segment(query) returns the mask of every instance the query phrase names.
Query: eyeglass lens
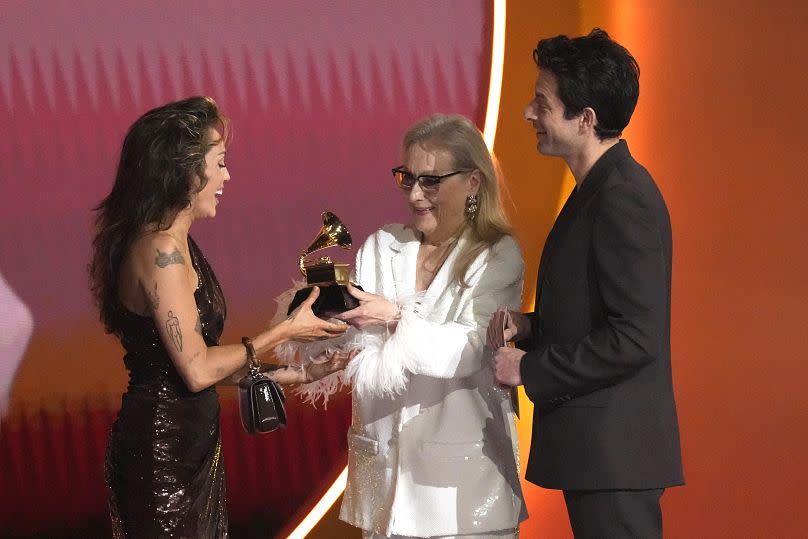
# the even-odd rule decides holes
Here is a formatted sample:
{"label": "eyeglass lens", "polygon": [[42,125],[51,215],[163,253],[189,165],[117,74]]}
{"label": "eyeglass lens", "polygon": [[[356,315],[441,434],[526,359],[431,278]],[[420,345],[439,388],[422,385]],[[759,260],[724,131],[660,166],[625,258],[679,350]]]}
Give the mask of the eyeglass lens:
{"label": "eyeglass lens", "polygon": [[416,177],[409,171],[394,169],[393,172],[394,177],[399,186],[404,189],[412,189],[417,181],[423,190],[432,190],[437,189],[440,184],[442,179],[447,176],[423,175]]}

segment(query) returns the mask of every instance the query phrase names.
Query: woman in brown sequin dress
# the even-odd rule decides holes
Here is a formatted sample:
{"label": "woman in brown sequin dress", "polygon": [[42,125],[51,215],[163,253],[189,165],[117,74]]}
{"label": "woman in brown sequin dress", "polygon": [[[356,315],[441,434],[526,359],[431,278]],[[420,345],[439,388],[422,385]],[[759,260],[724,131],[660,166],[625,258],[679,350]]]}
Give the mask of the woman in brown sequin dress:
{"label": "woman in brown sequin dress", "polygon": [[[244,368],[248,356],[242,344],[218,345],[226,314],[225,300],[214,273],[188,232],[194,219],[214,217],[224,185],[230,178],[224,162],[229,123],[211,98],[194,97],[153,109],[134,122],[125,138],[113,190],[98,207],[93,259],[90,265],[92,287],[106,330],[118,336],[126,351],[124,362],[131,378],[118,417],[110,434],[105,466],[114,537],[165,537],[214,538],[227,537],[224,477],[219,428],[219,403],[214,385]],[[259,354],[287,340],[307,341],[340,335],[345,327],[320,320],[310,312],[317,290],[289,319],[251,339]],[[274,370],[272,376],[281,383],[302,382],[341,368],[338,359],[324,365],[320,372],[303,374],[291,369]]]}

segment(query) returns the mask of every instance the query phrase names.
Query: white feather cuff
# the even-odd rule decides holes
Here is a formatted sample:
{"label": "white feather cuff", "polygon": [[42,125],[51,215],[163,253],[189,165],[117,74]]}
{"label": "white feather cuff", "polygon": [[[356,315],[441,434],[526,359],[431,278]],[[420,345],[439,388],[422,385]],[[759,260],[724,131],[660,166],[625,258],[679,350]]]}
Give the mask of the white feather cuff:
{"label": "white feather cuff", "polygon": [[[350,327],[342,336],[332,339],[305,343],[294,341],[288,341],[275,347],[273,351],[276,357],[281,363],[304,370],[310,365],[317,362],[317,358],[327,351],[332,350],[341,350],[346,352],[357,348],[353,344],[357,332]],[[347,384],[343,371],[338,371],[310,383],[302,384],[295,389],[295,394],[300,396],[302,400],[316,406],[317,400],[322,400],[322,404],[326,409],[329,396],[337,392],[342,387]],[[306,285],[301,282],[295,281],[293,287],[281,293],[275,300],[278,306],[275,316],[270,323],[270,327],[277,325],[285,319],[288,307],[297,291]]]}
{"label": "white feather cuff", "polygon": [[352,359],[345,370],[345,376],[359,396],[390,396],[399,394],[406,388],[410,372],[418,372],[419,362],[413,343],[418,343],[422,337],[417,328],[426,322],[422,317],[422,313],[429,308],[422,293],[400,303],[400,319],[394,332],[390,333],[384,325],[362,331],[354,342],[361,352]]}
{"label": "white feather cuff", "polygon": [[[326,406],[329,396],[345,385],[350,384],[358,395],[387,396],[399,394],[406,388],[410,372],[418,372],[418,345],[423,337],[423,324],[428,324],[424,318],[430,307],[428,299],[421,292],[399,300],[400,319],[394,332],[390,332],[386,326],[373,326],[360,330],[349,328],[342,336],[332,339],[305,343],[290,341],[276,347],[273,352],[282,363],[305,369],[327,350],[338,350],[345,353],[358,350],[358,354],[351,360],[344,371],[339,371],[314,382],[300,385],[295,392],[305,401],[314,404],[321,399]],[[273,324],[278,323],[284,319],[287,308],[296,290],[302,287],[302,283],[295,283],[296,287],[283,293],[277,298],[278,308]]]}

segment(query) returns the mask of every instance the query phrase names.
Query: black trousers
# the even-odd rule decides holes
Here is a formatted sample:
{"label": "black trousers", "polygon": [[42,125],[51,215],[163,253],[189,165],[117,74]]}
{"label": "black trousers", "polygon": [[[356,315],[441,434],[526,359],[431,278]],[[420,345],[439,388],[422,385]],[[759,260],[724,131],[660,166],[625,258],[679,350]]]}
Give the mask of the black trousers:
{"label": "black trousers", "polygon": [[662,538],[662,518],[660,500],[665,489],[653,489],[651,490],[610,490],[588,491],[563,491],[572,529],[575,539]]}

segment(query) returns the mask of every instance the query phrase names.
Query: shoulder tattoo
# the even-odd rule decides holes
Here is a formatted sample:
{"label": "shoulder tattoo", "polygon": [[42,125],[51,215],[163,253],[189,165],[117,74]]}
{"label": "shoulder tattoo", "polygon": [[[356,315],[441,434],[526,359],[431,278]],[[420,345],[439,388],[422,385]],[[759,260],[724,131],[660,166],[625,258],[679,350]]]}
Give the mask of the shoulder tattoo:
{"label": "shoulder tattoo", "polygon": [[156,258],[155,263],[159,268],[164,268],[172,264],[177,264],[184,265],[184,258],[182,254],[177,247],[172,253],[164,253],[158,249]]}

